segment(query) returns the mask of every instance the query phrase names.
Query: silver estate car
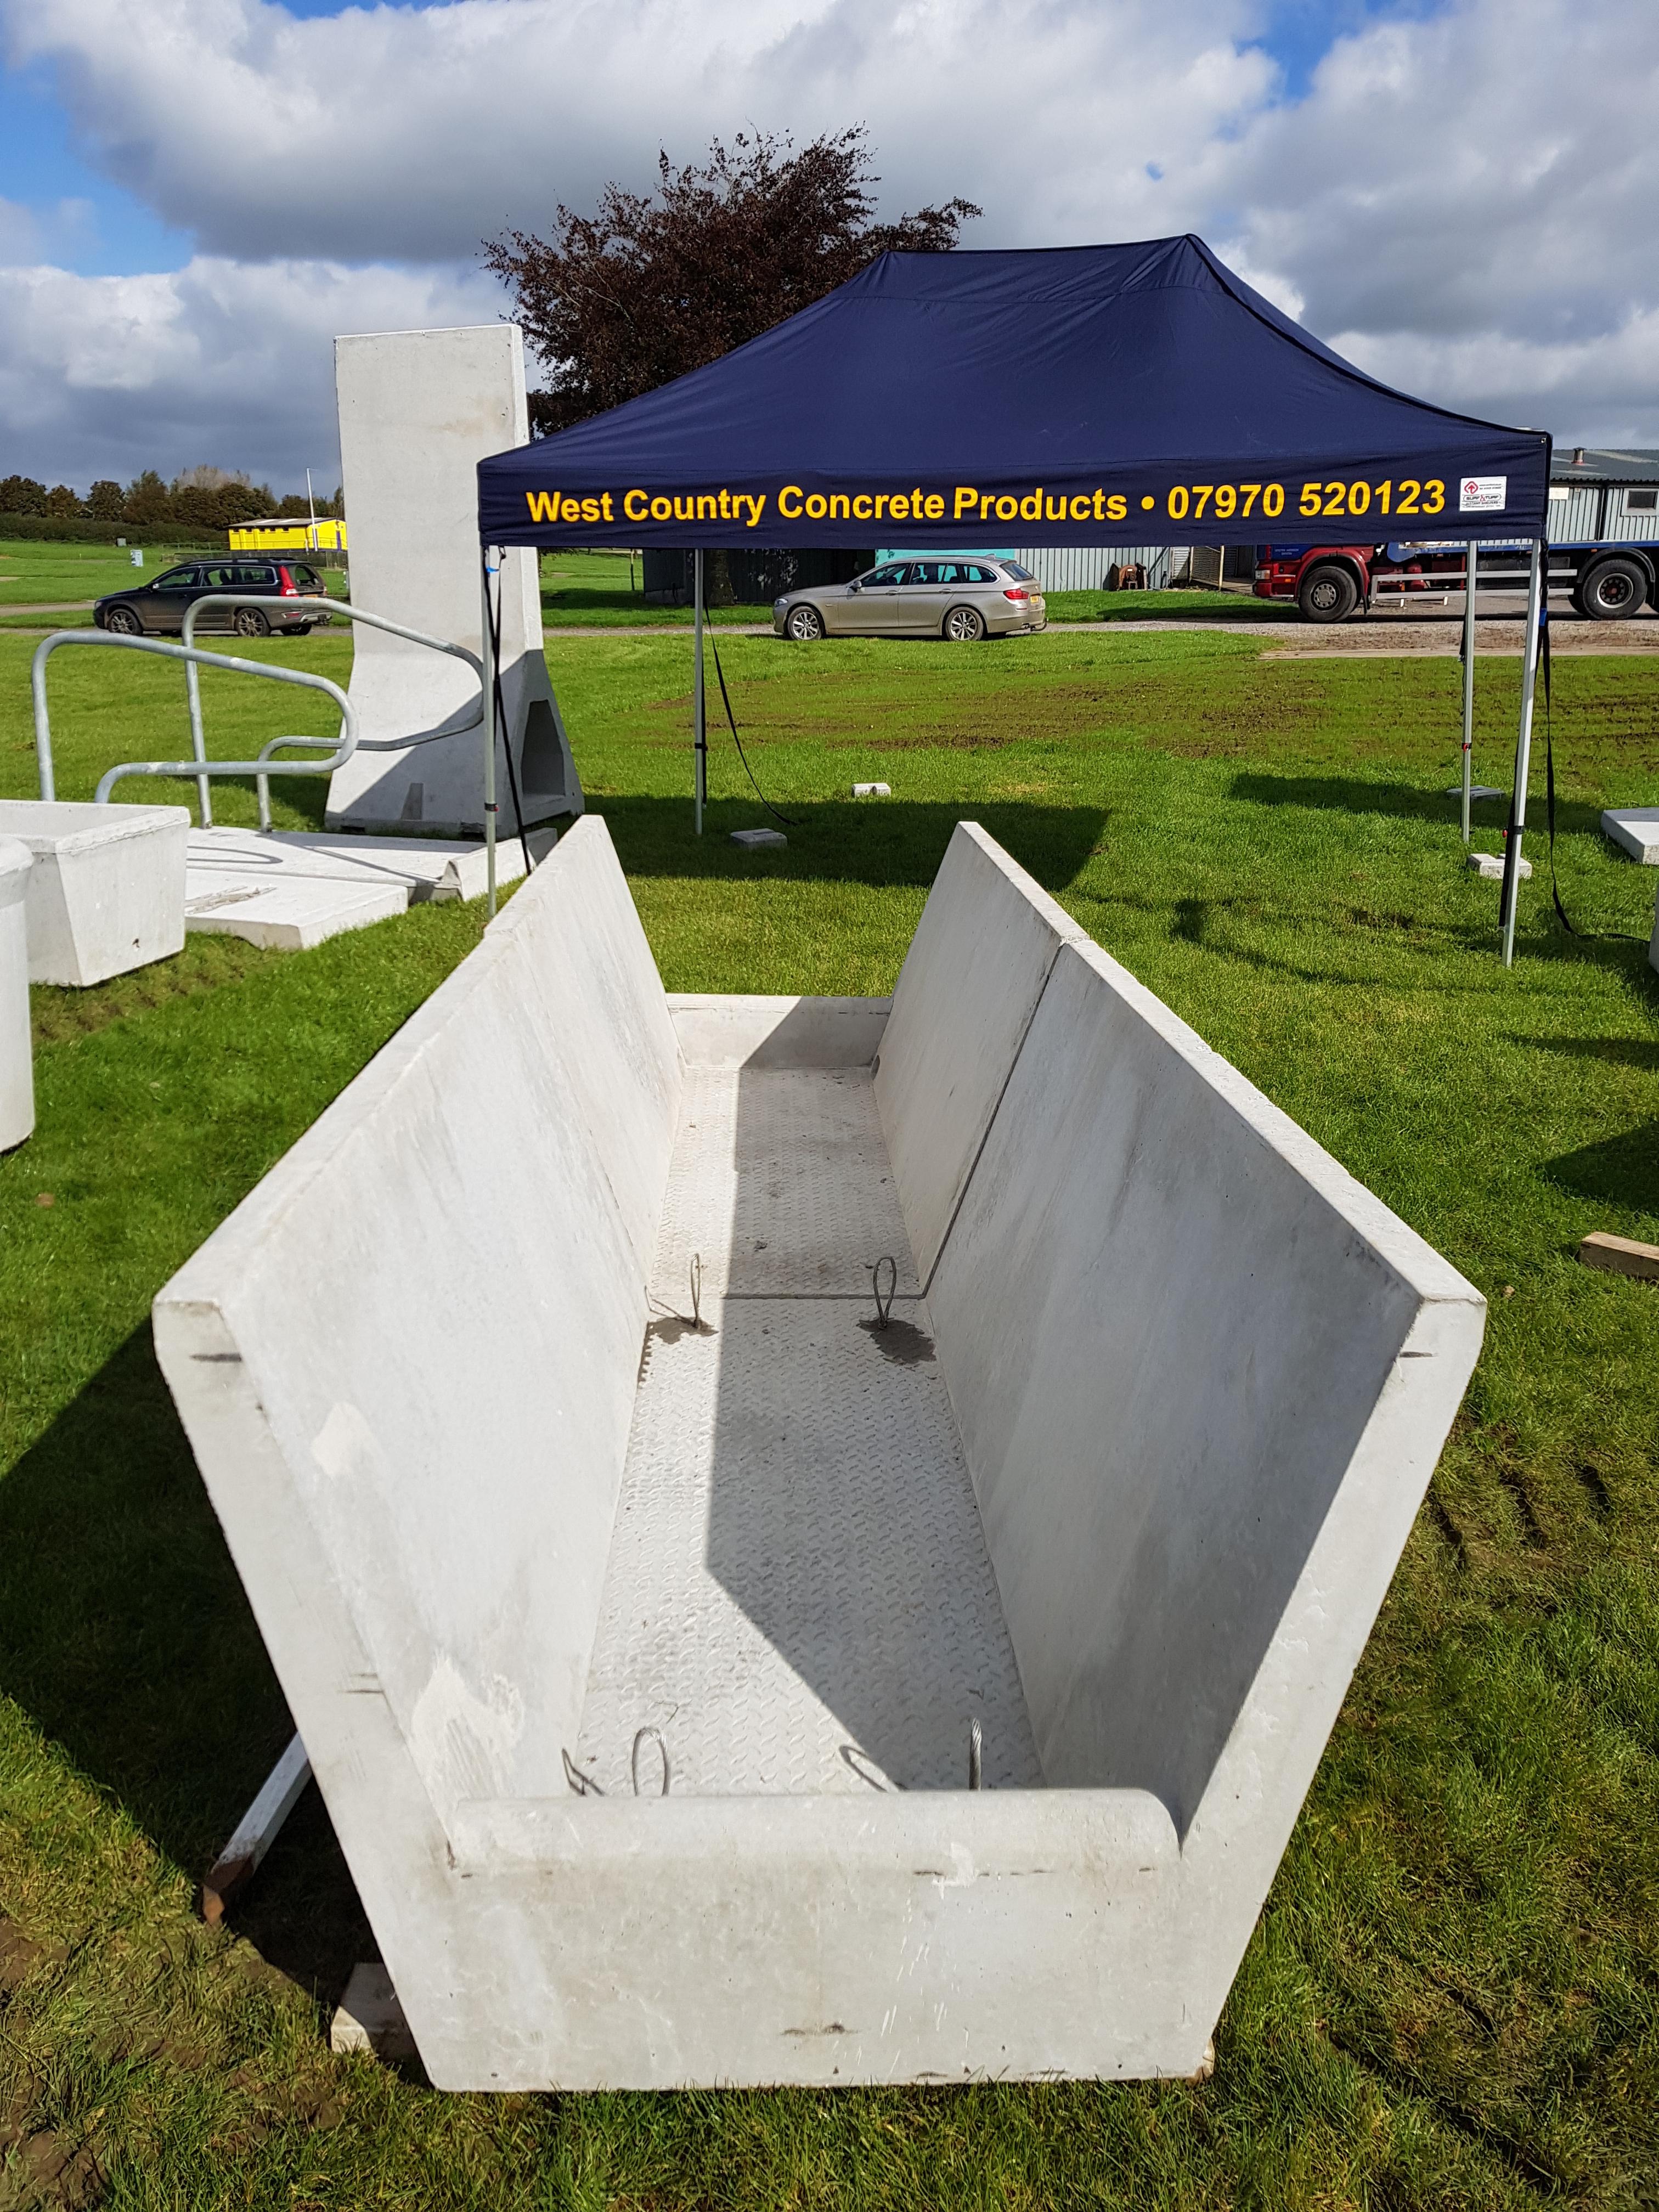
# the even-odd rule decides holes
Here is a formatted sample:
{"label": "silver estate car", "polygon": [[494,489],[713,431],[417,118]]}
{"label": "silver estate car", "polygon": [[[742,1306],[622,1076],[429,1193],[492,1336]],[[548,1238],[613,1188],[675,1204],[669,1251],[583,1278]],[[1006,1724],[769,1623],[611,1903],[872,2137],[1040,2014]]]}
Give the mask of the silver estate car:
{"label": "silver estate car", "polygon": [[1045,603],[1030,572],[1015,561],[980,556],[950,556],[884,562],[847,584],[813,587],[782,594],[773,605],[775,634],[806,642],[829,635],[931,636],[963,642],[1041,630],[1046,624]]}

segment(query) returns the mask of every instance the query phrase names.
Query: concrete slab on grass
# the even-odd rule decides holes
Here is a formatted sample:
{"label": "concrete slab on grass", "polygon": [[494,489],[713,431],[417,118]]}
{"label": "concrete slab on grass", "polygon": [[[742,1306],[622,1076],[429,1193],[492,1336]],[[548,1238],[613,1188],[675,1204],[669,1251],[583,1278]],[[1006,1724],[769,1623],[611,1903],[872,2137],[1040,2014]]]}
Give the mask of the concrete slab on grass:
{"label": "concrete slab on grass", "polygon": [[781,848],[787,845],[788,840],[783,832],[769,828],[762,827],[731,832],[731,842],[744,848]]}
{"label": "concrete slab on grass", "polygon": [[[667,1001],[601,820],[575,827],[468,957],[160,1294],[156,1348],[423,2063],[441,2087],[507,2090],[1195,2075],[1474,1364],[1485,1318],[1480,1295],[1067,919],[979,830],[956,831],[868,1066],[878,1014],[846,1001]],[[890,1326],[878,1325],[869,1271],[890,1257],[896,1283]],[[975,1721],[991,1789],[966,1787]]]}
{"label": "concrete slab on grass", "polygon": [[1601,830],[1613,843],[1643,866],[1659,866],[1659,808],[1626,808],[1604,811],[1601,817]]}
{"label": "concrete slab on grass", "polygon": [[[305,949],[336,934],[403,913],[412,902],[480,897],[488,887],[485,847],[477,842],[343,835],[276,832],[216,828],[189,832],[185,923],[191,932],[237,934],[254,943],[285,950]],[[497,846],[497,884],[513,883],[524,874],[523,851],[517,836]],[[550,848],[556,832],[547,830],[530,833],[532,859]]]}
{"label": "concrete slab on grass", "polygon": [[[1467,865],[1484,879],[1501,882],[1504,871],[1504,855],[1470,852],[1467,856]],[[1533,865],[1523,857],[1518,861],[1518,876],[1522,880],[1529,880],[1533,874]]]}

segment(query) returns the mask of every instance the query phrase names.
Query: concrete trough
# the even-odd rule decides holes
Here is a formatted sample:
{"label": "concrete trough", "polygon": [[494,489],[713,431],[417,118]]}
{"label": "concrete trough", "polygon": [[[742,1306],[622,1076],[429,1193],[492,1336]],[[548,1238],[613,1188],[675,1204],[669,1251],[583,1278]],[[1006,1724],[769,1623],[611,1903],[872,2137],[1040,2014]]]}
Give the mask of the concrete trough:
{"label": "concrete trough", "polygon": [[156,1346],[422,2059],[442,2087],[506,2089],[1194,2074],[1474,1364],[1485,1320],[1479,1293],[1100,949],[973,824],[957,829],[891,1001],[666,999],[601,821],[572,829],[472,954],[159,1296]]}

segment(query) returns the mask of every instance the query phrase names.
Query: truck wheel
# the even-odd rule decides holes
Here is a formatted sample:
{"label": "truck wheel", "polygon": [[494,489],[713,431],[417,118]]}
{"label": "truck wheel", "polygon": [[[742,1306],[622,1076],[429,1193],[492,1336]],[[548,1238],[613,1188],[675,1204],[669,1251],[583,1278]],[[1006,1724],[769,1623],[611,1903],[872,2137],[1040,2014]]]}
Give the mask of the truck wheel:
{"label": "truck wheel", "polygon": [[1303,618],[1316,623],[1337,623],[1351,614],[1358,602],[1359,592],[1348,569],[1332,562],[1314,567],[1303,579],[1297,595]]}
{"label": "truck wheel", "polygon": [[1582,612],[1590,619],[1607,620],[1625,618],[1639,611],[1647,596],[1647,580],[1639,565],[1627,559],[1613,558],[1597,564],[1581,581],[1576,595]]}

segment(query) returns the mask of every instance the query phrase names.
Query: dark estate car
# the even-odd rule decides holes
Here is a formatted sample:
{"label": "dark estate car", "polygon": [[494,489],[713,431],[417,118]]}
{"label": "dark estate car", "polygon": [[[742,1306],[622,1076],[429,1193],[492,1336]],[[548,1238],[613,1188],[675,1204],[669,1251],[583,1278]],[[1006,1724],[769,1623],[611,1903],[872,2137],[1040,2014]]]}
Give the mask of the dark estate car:
{"label": "dark estate car", "polygon": [[279,634],[305,635],[325,613],[313,603],[327,596],[319,573],[305,563],[291,560],[200,560],[170,569],[150,582],[104,596],[94,603],[94,621],[98,627],[127,636],[181,629],[186,609],[195,601],[231,592],[268,594],[294,600],[293,610],[257,607],[204,609],[195,626],[197,633],[232,630],[249,638]]}

